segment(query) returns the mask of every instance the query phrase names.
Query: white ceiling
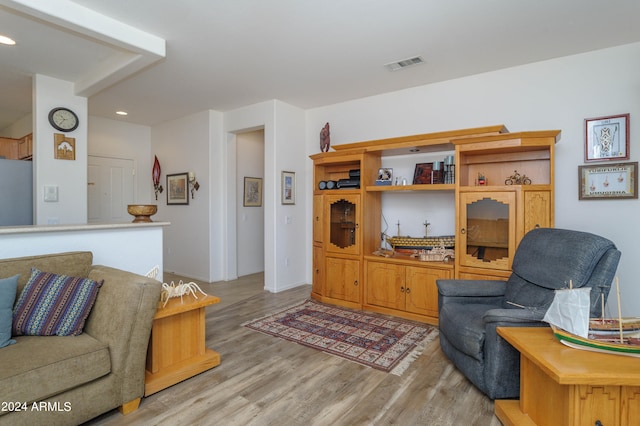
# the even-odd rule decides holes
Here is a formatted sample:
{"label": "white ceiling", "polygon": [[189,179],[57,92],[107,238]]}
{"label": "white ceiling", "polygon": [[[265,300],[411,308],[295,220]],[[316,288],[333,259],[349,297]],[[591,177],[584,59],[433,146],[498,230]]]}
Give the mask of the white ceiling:
{"label": "white ceiling", "polygon": [[[89,113],[148,126],[208,109],[227,111],[273,98],[306,109],[513,66],[640,41],[640,1],[634,0],[547,0],[525,1],[503,0],[99,0],[51,0],[39,3],[35,0],[0,0],[0,32],[19,41],[17,47],[0,46],[0,130],[31,111],[31,75],[37,73],[75,82],[78,92],[89,97]],[[87,7],[107,19],[111,18],[166,41],[166,57],[138,49],[140,43],[120,43],[115,36],[100,37],[100,28],[93,28],[92,19],[83,20]],[[425,64],[394,72],[386,70],[384,64],[418,55],[425,59]],[[137,55],[144,60],[110,75],[113,64],[124,64]],[[113,113],[122,108],[130,113],[123,119]],[[65,13],[73,13],[75,25],[65,21]],[[618,64],[611,64],[612,75]]]}

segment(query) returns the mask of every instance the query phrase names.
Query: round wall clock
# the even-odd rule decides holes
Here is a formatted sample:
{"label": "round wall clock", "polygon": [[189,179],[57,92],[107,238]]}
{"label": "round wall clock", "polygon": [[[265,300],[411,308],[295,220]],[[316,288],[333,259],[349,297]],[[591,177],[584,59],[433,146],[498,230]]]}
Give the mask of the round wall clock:
{"label": "round wall clock", "polygon": [[77,115],[71,110],[67,108],[62,107],[58,107],[52,109],[49,113],[48,118],[51,125],[57,130],[65,132],[69,132],[74,130],[79,126],[79,121]]}

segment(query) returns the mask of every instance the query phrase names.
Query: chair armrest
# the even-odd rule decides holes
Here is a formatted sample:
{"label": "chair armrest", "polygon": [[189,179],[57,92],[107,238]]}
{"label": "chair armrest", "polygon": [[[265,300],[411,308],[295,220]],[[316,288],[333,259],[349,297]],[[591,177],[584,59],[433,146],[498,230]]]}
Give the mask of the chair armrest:
{"label": "chair armrest", "polygon": [[519,326],[523,326],[529,323],[541,323],[546,311],[547,310],[533,309],[517,309],[489,309],[483,316],[484,323],[506,323],[503,325]]}
{"label": "chair armrest", "polygon": [[437,285],[439,293],[443,296],[450,297],[488,297],[503,296],[506,291],[506,281],[496,280],[437,280]]}

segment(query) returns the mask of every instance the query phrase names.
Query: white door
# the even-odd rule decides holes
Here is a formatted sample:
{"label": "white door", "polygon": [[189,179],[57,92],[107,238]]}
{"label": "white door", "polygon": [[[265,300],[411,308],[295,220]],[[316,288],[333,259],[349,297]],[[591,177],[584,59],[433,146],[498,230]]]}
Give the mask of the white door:
{"label": "white door", "polygon": [[133,219],[127,212],[127,205],[134,202],[134,161],[130,159],[122,159],[94,156],[88,156],[88,223],[107,223],[128,222]]}

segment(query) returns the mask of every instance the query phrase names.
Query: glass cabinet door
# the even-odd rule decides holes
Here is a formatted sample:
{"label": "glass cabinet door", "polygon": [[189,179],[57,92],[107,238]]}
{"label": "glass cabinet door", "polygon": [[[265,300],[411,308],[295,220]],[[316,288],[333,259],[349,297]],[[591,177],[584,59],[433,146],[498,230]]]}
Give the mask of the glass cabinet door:
{"label": "glass cabinet door", "polygon": [[342,253],[359,254],[359,195],[346,195],[344,196],[335,196],[327,197],[325,216],[329,221],[327,228],[328,235],[325,241],[327,241],[327,251]]}
{"label": "glass cabinet door", "polygon": [[516,197],[514,192],[473,192],[473,193],[460,193],[460,242],[461,246],[460,255],[460,265],[492,269],[509,270],[515,249],[515,219]]}

